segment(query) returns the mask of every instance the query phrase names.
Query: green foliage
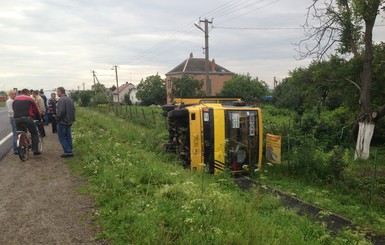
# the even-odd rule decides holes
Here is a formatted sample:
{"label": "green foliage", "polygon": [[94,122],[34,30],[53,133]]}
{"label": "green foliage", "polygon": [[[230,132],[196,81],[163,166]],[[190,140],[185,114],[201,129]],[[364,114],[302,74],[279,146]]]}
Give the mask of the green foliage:
{"label": "green foliage", "polygon": [[80,106],[86,107],[89,106],[91,99],[93,95],[93,91],[81,91],[79,96],[80,98]]}
{"label": "green foliage", "polygon": [[252,78],[249,74],[243,75],[235,74],[232,79],[225,82],[223,87],[219,95],[223,96],[236,97],[241,97],[245,102],[250,103],[254,103],[257,101],[262,99],[267,93],[268,87],[265,82],[261,81],[257,78]]}
{"label": "green foliage", "polygon": [[[166,126],[166,121],[162,111],[161,107],[155,106],[157,107],[149,106],[134,106],[114,104],[105,105],[96,107],[96,110],[106,115],[109,115],[114,118],[122,118],[129,121],[129,122],[149,128],[153,129],[156,128],[160,128],[164,129]],[[150,135],[147,140],[149,142],[156,142],[155,147],[160,143]],[[167,134],[166,130],[164,133]]]}
{"label": "green foliage", "polygon": [[92,106],[102,104],[107,104],[111,102],[112,100],[112,92],[107,89],[106,89],[104,85],[100,83],[95,83],[97,84],[92,85],[92,90],[86,90],[76,91],[71,93],[71,98],[79,104],[80,106],[85,107],[92,105]]}
{"label": "green foliage", "polygon": [[115,91],[117,87],[114,85],[113,85],[108,89],[112,92]]}
{"label": "green foliage", "polygon": [[77,157],[70,160],[72,167],[83,174],[89,182],[88,192],[95,198],[97,205],[94,215],[95,220],[101,228],[98,237],[109,240],[113,244],[254,244],[256,240],[262,244],[328,244],[338,241],[348,243],[357,243],[362,237],[343,234],[332,237],[325,228],[280,206],[280,201],[276,196],[263,194],[257,191],[243,192],[236,187],[228,175],[220,175],[216,176],[184,170],[178,163],[176,156],[166,154],[159,146],[155,147],[148,139],[152,138],[158,142],[164,135],[164,127],[150,129],[131,123],[119,118],[113,120],[105,114],[80,109],[77,112],[77,124],[73,127],[74,143]]}
{"label": "green foliage", "polygon": [[296,80],[292,78],[288,78],[283,80],[273,91],[273,104],[281,108],[289,109],[295,111],[298,115],[302,115],[304,111],[304,106],[305,96],[304,94],[305,90],[300,88],[300,84],[297,84]]}
{"label": "green foliage", "polygon": [[[261,181],[277,185],[289,192],[296,193],[299,197],[352,219],[357,224],[368,227],[381,233],[385,233],[384,226],[385,222],[382,218],[385,214],[383,204],[385,200],[385,154],[383,146],[380,152],[376,154],[376,146],[370,151],[373,152],[370,161],[352,161],[354,146],[351,131],[355,119],[353,113],[347,107],[340,107],[332,111],[323,109],[319,112],[315,109],[305,112],[301,119],[297,121],[295,113],[289,110],[275,107],[270,105],[262,106],[263,113],[264,133],[274,133],[282,136],[283,165],[271,167],[265,166],[263,174],[259,176]],[[288,151],[288,143],[290,139],[290,151]],[[373,153],[378,155],[375,161]],[[290,164],[287,163],[290,158]]]}
{"label": "green foliage", "polygon": [[203,81],[200,81],[192,78],[187,75],[184,75],[180,78],[173,78],[171,82],[172,82],[172,85],[170,95],[171,100],[176,97],[191,97],[198,96],[196,97],[204,96],[203,87]]}
{"label": "green foliage", "polygon": [[79,104],[80,106],[85,107],[89,106],[92,98],[94,95],[94,91],[89,90],[85,90],[83,91],[76,91],[72,93],[71,94],[71,98]]}
{"label": "green foliage", "polygon": [[[348,98],[352,97],[356,100],[356,88],[345,78],[354,79],[346,74],[351,74],[350,69],[354,69],[344,60],[333,55],[329,61],[314,62],[307,68],[298,68],[291,72],[289,77],[277,86],[273,92],[273,102],[276,106],[293,110],[300,116],[307,110],[312,109],[316,106],[319,107],[325,107],[332,110],[344,104]],[[355,102],[355,108],[358,106]]]}
{"label": "green foliage", "polygon": [[125,94],[124,97],[124,103],[127,105],[132,105],[132,103],[130,99],[130,95],[129,94]]}
{"label": "green foliage", "polygon": [[375,55],[374,56],[373,64],[372,77],[373,79],[372,84],[372,88],[371,93],[372,91],[373,104],[374,110],[378,110],[381,106],[385,104],[385,70],[384,72],[385,64],[385,44],[384,42],[380,42],[380,43],[373,46]]}
{"label": "green foliage", "polygon": [[137,87],[137,98],[141,100],[143,105],[162,105],[166,103],[166,87],[165,80],[163,79],[158,75],[154,75],[147,77],[144,81],[143,78]]}
{"label": "green foliage", "polygon": [[111,91],[106,88],[105,87],[103,84],[99,83],[95,83],[91,88],[94,93],[93,98],[93,103],[97,105],[100,104],[107,104],[111,102],[112,102],[112,95]]}
{"label": "green foliage", "polygon": [[[290,77],[284,80],[277,86],[273,92],[273,104],[280,108],[288,109],[296,112],[298,116],[295,120],[299,125],[303,134],[313,134],[318,139],[322,145],[331,149],[335,142],[340,142],[338,135],[344,127],[347,136],[353,125],[346,127],[348,123],[353,123],[360,110],[359,103],[359,91],[357,87],[361,87],[360,74],[363,64],[363,57],[360,55],[347,60],[332,56],[328,61],[314,62],[307,68],[298,68],[291,72]],[[378,110],[381,106],[385,104],[385,75],[382,62],[385,58],[385,43],[374,44],[373,79],[371,92],[373,100],[372,104],[374,111]],[[377,144],[385,140],[385,132],[383,119],[377,122],[372,143]]]}
{"label": "green foliage", "polygon": [[329,179],[336,180],[340,180],[342,177],[343,172],[346,167],[347,167],[346,156],[347,151],[342,147],[340,146],[335,146],[328,159],[327,166],[327,171],[329,174]]}
{"label": "green foliage", "polygon": [[316,145],[316,140],[310,137],[306,137],[300,146],[294,149],[293,160],[290,170],[292,174],[299,176],[311,182],[319,182],[321,183],[337,181],[341,179],[344,170],[347,165],[345,159],[345,155],[346,151],[342,146],[337,146],[330,152],[326,153]]}

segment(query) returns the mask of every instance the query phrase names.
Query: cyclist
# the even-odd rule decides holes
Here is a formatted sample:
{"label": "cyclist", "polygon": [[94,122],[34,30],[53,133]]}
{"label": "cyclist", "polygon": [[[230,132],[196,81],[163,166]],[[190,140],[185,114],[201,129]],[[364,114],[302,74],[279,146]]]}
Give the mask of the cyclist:
{"label": "cyclist", "polygon": [[39,141],[37,128],[34,120],[41,122],[41,117],[36,103],[33,98],[29,97],[29,89],[23,89],[20,96],[17,96],[14,100],[13,104],[14,116],[15,121],[17,130],[22,130],[25,128],[27,128],[31,135],[32,141],[32,150],[34,155],[39,155],[42,153],[38,151],[38,143]]}

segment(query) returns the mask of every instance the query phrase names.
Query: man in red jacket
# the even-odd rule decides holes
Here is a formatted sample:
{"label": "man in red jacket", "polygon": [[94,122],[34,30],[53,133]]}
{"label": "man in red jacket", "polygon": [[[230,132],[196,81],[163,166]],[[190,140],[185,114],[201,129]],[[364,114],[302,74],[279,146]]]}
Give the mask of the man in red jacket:
{"label": "man in red jacket", "polygon": [[16,97],[14,100],[13,105],[14,117],[16,125],[17,130],[23,130],[27,128],[31,135],[32,141],[32,150],[34,155],[38,155],[42,153],[38,151],[38,132],[34,120],[38,120],[41,121],[41,117],[36,103],[33,98],[29,97],[29,89],[23,89],[21,95]]}

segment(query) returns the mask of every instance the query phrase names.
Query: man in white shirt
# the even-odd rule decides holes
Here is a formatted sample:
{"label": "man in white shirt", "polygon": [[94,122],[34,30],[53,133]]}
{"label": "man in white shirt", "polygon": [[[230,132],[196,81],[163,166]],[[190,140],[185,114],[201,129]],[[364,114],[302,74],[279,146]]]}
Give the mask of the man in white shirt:
{"label": "man in white shirt", "polygon": [[18,154],[18,151],[16,141],[16,127],[14,118],[14,114],[13,107],[12,107],[14,99],[16,96],[16,91],[12,90],[8,92],[8,96],[9,96],[8,100],[6,101],[6,105],[8,110],[8,114],[10,119],[10,123],[12,127],[13,137],[13,148],[14,154]]}
{"label": "man in white shirt", "polygon": [[[36,102],[38,107],[38,109],[40,113],[41,118],[45,118],[46,108],[43,98],[39,95],[39,91],[38,90],[34,90],[32,93],[32,95]],[[39,123],[38,126],[38,128],[40,132],[41,137],[45,137],[46,135],[43,123]]]}

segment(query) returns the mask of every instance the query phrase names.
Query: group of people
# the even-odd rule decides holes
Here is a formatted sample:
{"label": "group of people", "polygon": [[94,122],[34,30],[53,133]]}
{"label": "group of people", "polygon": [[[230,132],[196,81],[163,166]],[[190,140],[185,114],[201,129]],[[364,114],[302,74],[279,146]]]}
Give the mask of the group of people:
{"label": "group of people", "polygon": [[[39,155],[42,153],[38,151],[38,132],[43,138],[45,135],[44,125],[52,124],[52,133],[57,133],[64,152],[60,157],[70,157],[74,156],[72,142],[72,125],[75,120],[75,108],[71,99],[67,96],[64,87],[58,87],[55,93],[51,93],[51,97],[48,101],[43,91],[23,89],[18,93],[14,90],[9,91],[8,95],[9,97],[6,102],[13,134],[13,150],[16,155],[18,152],[16,138],[16,131],[21,131],[26,129],[30,132],[32,140],[32,150],[34,155]],[[39,121],[36,128],[35,120]],[[59,100],[56,99],[56,93],[58,94]]]}

